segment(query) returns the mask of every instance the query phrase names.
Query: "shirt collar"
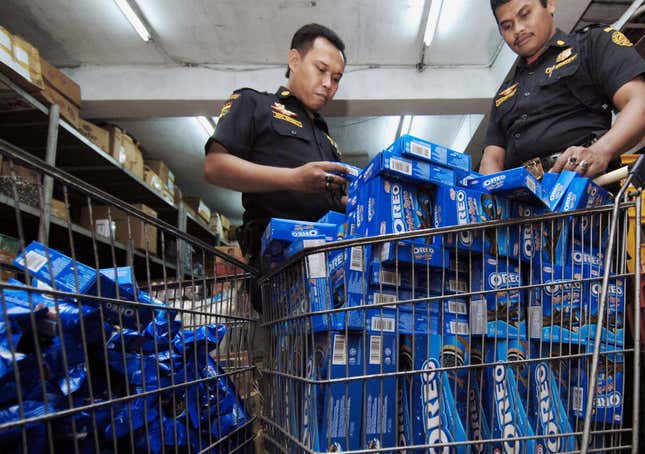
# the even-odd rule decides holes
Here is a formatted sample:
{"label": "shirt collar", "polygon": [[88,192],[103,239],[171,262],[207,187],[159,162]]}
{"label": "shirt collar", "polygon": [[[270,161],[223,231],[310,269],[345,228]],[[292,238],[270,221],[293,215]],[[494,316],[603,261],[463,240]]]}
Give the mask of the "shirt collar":
{"label": "shirt collar", "polygon": [[[280,86],[275,94],[279,101],[285,103],[289,102],[291,105],[295,105],[302,111],[303,115],[307,115],[307,110],[303,103],[285,86]],[[313,112],[313,120],[321,125],[323,130],[328,134],[328,127],[323,117],[317,112]]]}
{"label": "shirt collar", "polygon": [[[552,47],[559,48],[563,48],[571,45],[572,39],[570,35],[557,28],[554,36],[548,41],[545,47],[545,50],[531,66],[532,66],[541,61]],[[518,64],[519,67],[527,67],[529,66],[525,58],[520,58]]]}

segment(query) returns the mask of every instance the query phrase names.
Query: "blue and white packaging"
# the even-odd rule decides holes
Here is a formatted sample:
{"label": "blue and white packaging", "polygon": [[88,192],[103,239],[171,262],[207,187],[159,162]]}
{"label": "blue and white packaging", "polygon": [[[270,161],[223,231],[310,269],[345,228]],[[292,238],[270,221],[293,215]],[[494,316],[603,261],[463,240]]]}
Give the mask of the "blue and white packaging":
{"label": "blue and white packaging", "polygon": [[[623,353],[611,353],[601,346],[601,352],[597,369],[596,390],[594,397],[594,407],[591,420],[598,423],[615,424],[620,424],[624,421],[625,360]],[[584,419],[587,401],[589,379],[591,367],[591,356],[586,356],[580,362],[580,369],[573,374],[572,410],[577,418]],[[593,344],[589,344],[586,348],[587,353],[593,352]]]}
{"label": "blue and white packaging", "polygon": [[470,318],[470,324],[471,334],[485,334],[490,337],[503,338],[517,338],[526,339],[526,324],[523,291],[518,288],[522,285],[521,275],[514,264],[504,259],[498,260],[492,257],[485,256],[481,259],[473,261],[471,276],[471,292],[487,292],[471,297]]}
{"label": "blue and white packaging", "polygon": [[422,268],[428,267],[435,268],[447,268],[449,263],[449,255],[448,251],[435,244],[420,245],[408,240],[401,240],[403,241],[378,243],[372,247],[372,262],[378,261],[384,265],[392,265],[413,264]]}
{"label": "blue and white packaging", "polygon": [[427,161],[464,172],[470,172],[471,168],[471,156],[465,153],[461,153],[416,137],[407,134],[400,137],[391,145],[386,150],[386,151]]}
{"label": "blue and white packaging", "polygon": [[[468,407],[467,416],[465,422],[468,432],[469,439],[473,442],[471,446],[473,453],[482,454],[488,452],[492,449],[501,449],[501,444],[491,442],[485,443],[474,443],[492,439],[490,420],[484,408],[484,397],[483,392],[487,392],[485,385],[483,367],[473,367],[468,370]],[[483,361],[482,338],[472,338],[470,340],[468,364],[472,366],[482,365]]]}
{"label": "blue and white packaging", "polygon": [[[365,205],[366,212],[363,218],[357,217],[357,230],[359,235],[371,236],[389,234],[409,232],[435,227],[433,215],[433,204],[434,189],[407,184],[403,182],[386,179],[378,176],[365,183],[364,188],[367,195]],[[418,238],[413,241],[417,244],[435,243],[441,239],[436,235],[430,238]]]}
{"label": "blue and white packaging", "polygon": [[266,228],[261,240],[261,255],[282,256],[286,248],[293,242],[299,239],[324,239],[328,241],[332,241],[336,239],[338,227],[334,224],[318,223],[294,220],[276,218],[272,218]]}
{"label": "blue and white packaging", "polygon": [[450,169],[414,159],[409,159],[387,151],[383,151],[377,155],[363,171],[359,179],[359,184],[363,184],[373,178],[380,175],[389,177],[393,179],[399,179],[414,184],[436,184],[455,185],[455,175],[454,171]]}
{"label": "blue and white packaging", "polygon": [[542,197],[548,208],[552,211],[558,211],[559,208],[571,184],[576,177],[577,173],[573,171],[568,171],[564,170],[560,173],[545,173],[541,182],[543,194]]}
{"label": "blue and white packaging", "polygon": [[499,196],[514,200],[522,201],[533,204],[537,206],[547,206],[547,204],[543,199],[543,192],[541,184],[526,168],[522,167],[515,168],[472,179],[468,183],[470,188],[492,193]]}
{"label": "blue and white packaging", "polygon": [[[15,265],[39,280],[57,289],[57,290],[94,296],[100,293],[101,297],[116,299],[118,293],[119,300],[132,301],[137,298],[137,291],[130,267],[100,270],[100,289],[96,270],[61,253],[38,242],[32,242],[14,261]],[[88,298],[81,298],[82,303],[95,307],[102,305],[105,310],[105,315],[110,321],[131,329],[141,329],[154,318],[154,310],[134,307],[130,305],[110,302],[106,303]]]}
{"label": "blue and white packaging", "polygon": [[316,223],[333,224],[337,225],[337,232],[336,239],[344,239],[346,233],[347,215],[333,211],[329,211],[321,218]]}
{"label": "blue and white packaging", "polygon": [[509,361],[522,360],[523,351],[520,344],[517,340],[509,341],[501,339],[487,340],[486,357],[486,362],[493,365],[486,367],[486,388],[492,391],[484,393],[485,409],[494,409],[490,416],[493,438],[503,439],[501,452],[520,452],[533,453],[538,452],[535,439],[519,440],[518,437],[531,437],[535,435],[530,423],[525,409],[527,405],[522,400],[518,382],[522,378],[517,376],[516,365],[494,364],[498,361]]}
{"label": "blue and white packaging", "polygon": [[621,347],[624,345],[625,337],[625,307],[627,287],[625,278],[615,277],[612,273],[609,278],[605,310],[605,314],[602,321],[598,320],[598,309],[600,300],[601,286],[601,280],[593,281],[589,283],[589,311],[588,316],[583,319],[585,324],[581,330],[581,337],[584,339],[595,339],[597,324],[602,323],[601,339],[607,345]]}
{"label": "blue and white packaging", "polygon": [[536,430],[536,435],[542,435],[542,439],[537,441],[539,449],[547,453],[571,452],[577,450],[577,444],[574,436],[564,437],[560,435],[574,432],[569,420],[566,408],[560,396],[560,386],[548,360],[535,363],[531,363],[530,370],[533,390],[531,394],[532,408],[536,422],[533,426]]}
{"label": "blue and white packaging", "polygon": [[[512,214],[510,201],[495,196],[487,192],[472,189],[439,185],[436,190],[434,214],[436,227],[457,226],[463,226],[483,222],[496,220],[509,219]],[[444,236],[444,241],[447,246],[454,247],[464,251],[485,252],[492,255],[501,255],[516,259],[519,255],[519,240],[517,235],[499,235],[503,229],[491,229],[472,231],[462,231],[454,235],[450,234]]]}
{"label": "blue and white packaging", "polygon": [[450,446],[440,446],[449,443],[460,442],[468,440],[464,427],[464,414],[467,410],[465,397],[467,380],[467,368],[462,368],[455,371],[435,371],[442,367],[463,366],[467,360],[467,339],[448,336],[417,334],[413,336],[403,334],[400,338],[401,363],[404,371],[409,366],[416,372],[399,378],[403,397],[407,401],[402,413],[399,417],[402,431],[401,439],[406,438],[410,445],[432,445],[428,452],[447,452],[468,453],[469,449],[467,445]]}
{"label": "blue and white packaging", "polygon": [[[320,451],[340,452],[359,449],[361,442],[361,412],[363,401],[363,388],[361,380],[342,380],[336,382],[313,385],[313,394],[308,397],[318,407],[309,414],[318,416],[308,421],[310,428],[304,427],[303,434],[309,433],[308,438],[318,434],[318,441],[312,439],[312,445],[318,445]],[[362,335],[353,333],[348,334],[332,331],[328,333],[315,334],[312,352],[314,370],[313,374],[321,381],[363,376],[363,354]],[[311,428],[313,424],[319,425],[316,429]]]}
{"label": "blue and white packaging", "polygon": [[[362,422],[362,432],[361,440],[366,440],[363,449],[375,449],[393,447],[397,447],[397,418],[395,412],[396,404],[395,400],[396,376],[369,378],[365,380],[365,394],[363,398],[364,410],[364,418]],[[365,363],[365,371],[367,375],[379,375],[397,372],[398,343],[396,334],[379,331],[366,331],[364,335],[366,352]]]}
{"label": "blue and white packaging", "polygon": [[354,181],[359,175],[362,170],[361,168],[342,162],[338,163],[342,165],[346,168],[345,172],[334,171],[330,171],[330,173],[338,175],[343,177],[350,181]]}

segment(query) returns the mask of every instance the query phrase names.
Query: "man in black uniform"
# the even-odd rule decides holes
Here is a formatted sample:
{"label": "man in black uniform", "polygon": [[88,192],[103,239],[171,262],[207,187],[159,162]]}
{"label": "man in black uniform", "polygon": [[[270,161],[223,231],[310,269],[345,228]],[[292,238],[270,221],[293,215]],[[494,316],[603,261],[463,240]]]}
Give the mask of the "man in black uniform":
{"label": "man in black uniform", "polygon": [[[554,24],[555,0],[491,0],[491,5],[504,40],[521,58],[512,77],[502,85],[493,102],[480,171],[487,174],[519,166],[533,158],[540,158],[546,171],[574,170],[583,176],[594,177],[605,172],[612,161],[638,143],[645,133],[645,63],[622,33],[606,26],[592,26],[570,35],[556,29]],[[620,112],[612,126],[612,107]]]}
{"label": "man in black uniform", "polygon": [[317,24],[302,26],[294,35],[288,55],[287,86],[279,88],[275,94],[260,92],[247,88],[236,90],[222,108],[214,135],[207,141],[204,171],[206,179],[214,184],[243,192],[244,224],[238,236],[243,251],[253,265],[259,265],[260,238],[270,218],[275,217],[314,221],[330,210],[344,212],[345,198],[340,190],[346,181],[341,175],[347,169],[339,163],[340,153],[334,140],[329,136],[326,122],[318,112],[336,95],[345,65],[344,44],[334,31]]}

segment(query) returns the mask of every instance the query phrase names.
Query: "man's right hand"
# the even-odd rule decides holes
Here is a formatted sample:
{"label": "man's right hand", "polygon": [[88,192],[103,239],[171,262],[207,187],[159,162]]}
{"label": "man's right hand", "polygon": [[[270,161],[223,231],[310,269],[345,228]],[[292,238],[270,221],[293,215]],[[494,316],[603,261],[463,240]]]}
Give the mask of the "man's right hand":
{"label": "man's right hand", "polygon": [[347,183],[346,179],[338,175],[329,172],[335,172],[343,174],[347,173],[346,167],[339,163],[323,161],[311,162],[291,170],[292,174],[290,189],[300,192],[309,193],[317,193],[336,190],[341,186]]}

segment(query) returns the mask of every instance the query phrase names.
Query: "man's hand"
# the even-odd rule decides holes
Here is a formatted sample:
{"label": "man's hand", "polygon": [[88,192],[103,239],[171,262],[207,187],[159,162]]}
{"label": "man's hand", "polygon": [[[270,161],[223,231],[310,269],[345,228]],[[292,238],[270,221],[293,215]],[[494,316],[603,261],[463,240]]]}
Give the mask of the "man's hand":
{"label": "man's hand", "polygon": [[568,170],[575,171],[582,176],[592,178],[597,176],[606,172],[608,165],[612,158],[611,154],[593,150],[593,146],[589,147],[573,146],[568,148],[560,156],[549,172],[559,173],[563,170]]}
{"label": "man's hand", "polygon": [[319,161],[321,162],[311,162],[291,170],[292,174],[290,189],[296,191],[307,193],[318,193],[328,191],[334,191],[343,185],[347,183],[347,179],[329,172],[347,173],[346,167],[339,163],[333,162]]}

